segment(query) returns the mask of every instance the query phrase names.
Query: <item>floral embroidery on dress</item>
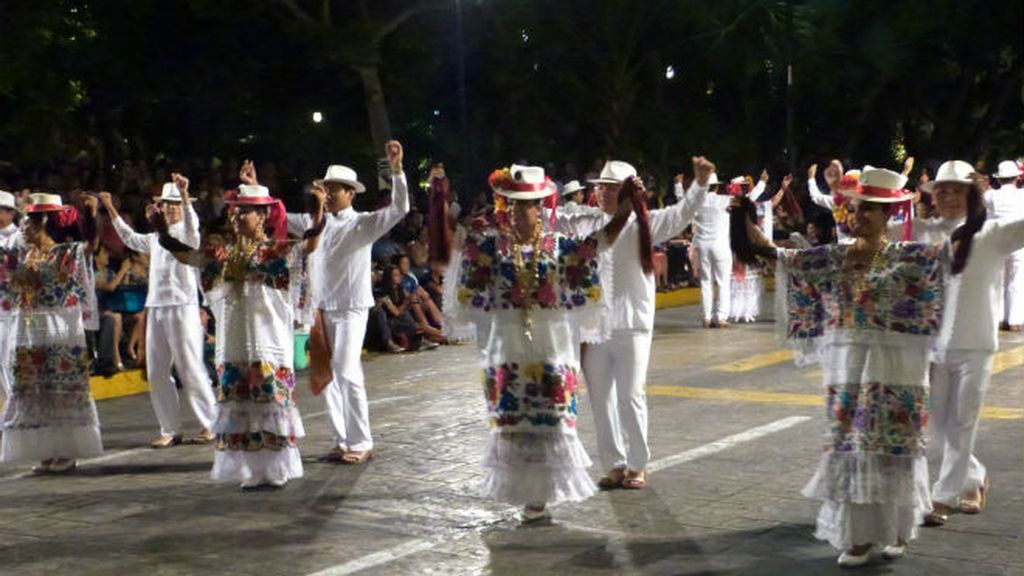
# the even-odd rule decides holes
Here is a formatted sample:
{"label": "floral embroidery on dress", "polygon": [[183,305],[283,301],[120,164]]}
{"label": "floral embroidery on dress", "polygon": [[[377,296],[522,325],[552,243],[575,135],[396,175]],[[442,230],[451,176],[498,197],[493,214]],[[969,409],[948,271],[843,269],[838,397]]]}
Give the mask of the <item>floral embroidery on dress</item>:
{"label": "floral embroidery on dress", "polygon": [[865,452],[889,455],[915,456],[924,454],[925,442],[922,431],[928,420],[927,409],[928,390],[920,386],[887,385],[875,382],[862,385],[828,386],[827,415],[831,430],[831,439],[824,449],[842,452]]}
{"label": "floral embroidery on dress", "polygon": [[880,265],[871,269],[862,290],[856,289],[857,281],[842,272],[848,245],[832,245],[797,251],[781,251],[788,272],[783,278],[787,301],[786,334],[788,338],[801,339],[815,338],[832,329],[867,330],[925,336],[937,336],[941,325],[944,290],[944,246],[915,243],[893,243],[882,252]]}
{"label": "floral embroidery on dress", "polygon": [[27,263],[28,247],[0,249],[0,310],[7,312],[17,309],[26,310],[48,308],[70,308],[82,305],[87,296],[82,280],[81,269],[85,255],[81,253],[79,244],[70,243],[55,245],[39,260],[32,264]]}
{"label": "floral embroidery on dress", "polygon": [[[598,271],[597,240],[592,237],[578,239],[550,233],[544,237],[537,267],[538,281],[529,286],[523,286],[515,264],[512,245],[507,236],[468,234],[463,249],[458,294],[459,303],[467,307],[487,312],[493,310],[521,309],[532,306],[542,309],[561,309],[568,310],[599,302],[602,296],[602,287]],[[523,257],[530,262],[539,255],[530,252]]]}
{"label": "floral embroidery on dress", "polygon": [[262,243],[247,257],[239,253],[236,245],[228,246],[211,246],[204,251],[205,258],[200,272],[203,289],[210,290],[220,283],[234,283],[245,282],[263,284],[273,289],[288,290],[290,283],[290,267],[293,242],[269,240]]}
{"label": "floral embroidery on dress", "polygon": [[515,426],[525,421],[533,425],[555,426],[563,423],[570,428],[575,427],[577,412],[577,392],[579,377],[577,370],[565,364],[535,363],[522,364],[512,362],[486,368],[483,372],[483,383],[492,425],[501,427]]}
{"label": "floral embroidery on dress", "polygon": [[217,434],[215,444],[217,450],[247,451],[272,450],[276,451],[296,446],[297,439],[293,436],[282,436],[269,431],[251,431],[240,433]]}
{"label": "floral embroidery on dress", "polygon": [[295,375],[291,368],[284,366],[275,366],[267,362],[254,361],[247,365],[232,363],[224,363],[218,366],[218,402],[243,402],[266,403],[273,402],[284,407],[294,407],[293,393],[295,384]]}

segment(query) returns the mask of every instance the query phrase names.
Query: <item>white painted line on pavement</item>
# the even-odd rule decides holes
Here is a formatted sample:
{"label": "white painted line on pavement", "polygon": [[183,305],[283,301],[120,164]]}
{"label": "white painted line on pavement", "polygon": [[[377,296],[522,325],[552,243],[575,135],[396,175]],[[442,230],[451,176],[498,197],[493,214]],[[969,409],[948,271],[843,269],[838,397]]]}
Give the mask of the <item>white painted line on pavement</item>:
{"label": "white painted line on pavement", "polygon": [[[371,400],[368,401],[368,405],[372,405],[414,398],[416,396],[396,396],[392,397],[388,397]],[[321,416],[325,414],[325,410],[315,412],[302,414],[302,418],[312,418]]]}
{"label": "white painted line on pavement", "polygon": [[[151,447],[139,447],[141,448],[128,449],[115,452],[110,452],[98,457],[83,459],[78,461],[78,466],[100,463],[118,459],[143,453],[150,453],[154,451]],[[27,478],[36,475],[30,471],[27,471],[0,478],[0,483]],[[368,404],[378,404],[413,398],[416,396],[394,396],[370,400]],[[302,415],[303,418],[311,418],[324,415],[326,411],[319,411]]]}
{"label": "white painted line on pavement", "polygon": [[421,539],[416,539],[358,558],[342,564],[331,567],[310,574],[307,576],[346,576],[370,568],[386,564],[412,554],[436,547],[441,542]]}
{"label": "white painted line on pavement", "polygon": [[653,472],[688,462],[702,457],[720,452],[744,442],[754,440],[775,432],[786,429],[811,419],[809,416],[792,416],[758,427],[673,455],[653,461],[648,464],[647,470]]}
{"label": "white painted line on pavement", "polygon": [[[670,456],[649,463],[647,471],[661,470],[698,459],[702,457],[717,453],[742,443],[757,439],[791,427],[811,419],[809,416],[792,416],[761,426]],[[442,541],[415,539],[399,545],[355,559],[351,561],[313,573],[306,576],[344,576],[372,567],[380,566],[406,556],[438,546]],[[595,529],[590,531],[611,535],[620,533]],[[628,561],[628,548],[623,548],[626,557]]]}

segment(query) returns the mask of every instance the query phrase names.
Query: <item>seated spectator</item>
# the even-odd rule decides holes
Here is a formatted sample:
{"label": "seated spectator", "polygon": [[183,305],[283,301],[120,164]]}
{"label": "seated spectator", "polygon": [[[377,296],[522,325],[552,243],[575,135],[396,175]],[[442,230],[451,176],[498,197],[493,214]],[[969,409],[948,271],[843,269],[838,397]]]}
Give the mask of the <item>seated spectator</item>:
{"label": "seated spectator", "polygon": [[110,309],[111,302],[116,301],[117,291],[131,267],[131,261],[125,258],[116,272],[110,265],[109,251],[102,246],[94,256],[95,276],[95,284],[98,308],[101,316],[99,335],[100,340],[96,373],[103,375],[108,375],[125,370],[120,353],[120,344],[122,337],[122,314]]}
{"label": "seated spectator", "polygon": [[419,338],[420,328],[410,311],[412,307],[412,300],[402,286],[403,275],[397,267],[390,267],[384,271],[382,295],[378,302],[381,308],[386,314],[388,330],[390,334],[389,342],[393,342],[408,351],[419,347]]}
{"label": "seated spectator", "polygon": [[433,341],[440,342],[444,339],[436,339],[432,337],[434,331],[439,333],[442,326],[442,314],[429,294],[421,286],[418,278],[411,270],[411,262],[409,257],[403,254],[393,258],[393,265],[401,272],[401,285],[405,292],[411,297],[412,303],[411,312],[427,337]]}

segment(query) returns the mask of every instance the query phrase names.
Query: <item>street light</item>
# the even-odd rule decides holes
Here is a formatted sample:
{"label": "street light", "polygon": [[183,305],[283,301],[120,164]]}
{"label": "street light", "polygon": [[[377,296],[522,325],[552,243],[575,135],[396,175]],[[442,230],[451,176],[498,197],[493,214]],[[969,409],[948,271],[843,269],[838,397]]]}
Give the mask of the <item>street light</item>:
{"label": "street light", "polygon": [[312,121],[315,123],[321,123],[323,120],[323,116],[321,112],[317,111],[315,111],[312,115]]}

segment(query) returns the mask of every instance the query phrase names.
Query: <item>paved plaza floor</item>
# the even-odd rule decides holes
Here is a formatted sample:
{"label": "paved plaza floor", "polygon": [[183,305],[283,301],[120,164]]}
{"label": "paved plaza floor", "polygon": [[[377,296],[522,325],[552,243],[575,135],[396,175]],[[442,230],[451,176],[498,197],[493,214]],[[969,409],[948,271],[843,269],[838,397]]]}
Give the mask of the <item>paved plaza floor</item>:
{"label": "paved plaza floor", "polygon": [[[483,472],[479,465],[487,429],[474,345],[449,346],[423,353],[369,357],[365,363],[378,458],[362,468],[316,462],[331,447],[322,399],[310,395],[303,380],[298,400],[308,436],[301,443],[306,476],[277,491],[248,492],[209,480],[212,447],[183,446],[157,451],[147,447],[158,429],[146,394],[98,402],[107,455],[82,462],[77,475],[34,478],[26,466],[0,466],[0,575],[98,575],[337,576],[346,575],[619,575],[838,574],[835,551],[812,536],[817,504],[799,495],[817,463],[824,426],[818,371],[797,369],[775,340],[770,322],[712,331],[700,330],[697,307],[660,310],[649,375],[650,439],[654,456],[647,490],[604,492],[583,503],[556,507],[551,525],[521,527],[515,509],[474,496]],[[977,516],[954,515],[945,528],[924,528],[904,559],[890,563],[878,558],[857,574],[938,575],[1024,574],[1024,336],[1004,334],[979,434],[977,454],[989,468],[993,485],[988,510]],[[581,400],[580,433],[591,457],[597,461],[591,414],[585,391]]]}

